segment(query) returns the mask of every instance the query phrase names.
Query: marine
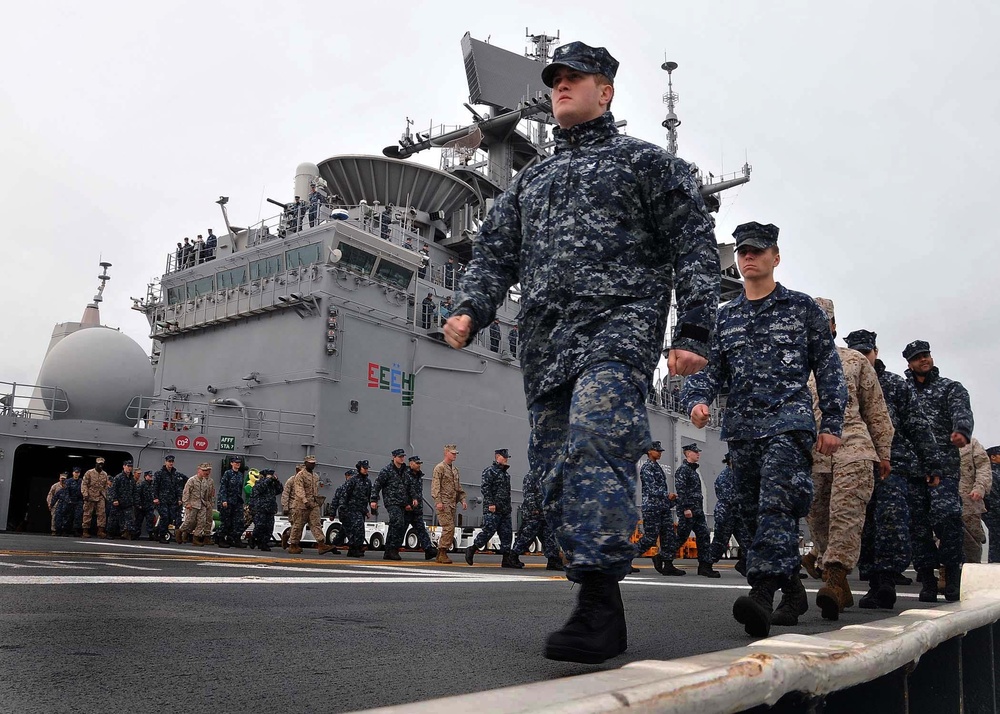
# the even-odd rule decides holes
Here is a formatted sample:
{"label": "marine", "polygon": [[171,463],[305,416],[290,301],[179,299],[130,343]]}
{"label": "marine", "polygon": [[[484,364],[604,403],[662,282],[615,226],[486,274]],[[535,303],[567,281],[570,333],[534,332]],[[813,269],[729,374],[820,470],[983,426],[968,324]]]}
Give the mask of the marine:
{"label": "marine", "polygon": [[182,501],[184,508],[184,515],[181,526],[175,532],[177,544],[184,544],[193,533],[193,538],[190,542],[197,547],[207,545],[211,536],[213,527],[213,511],[216,495],[216,489],[211,477],[212,466],[204,461],[198,467],[196,475],[188,479],[182,492]]}
{"label": "marine", "polygon": [[508,472],[509,466],[509,451],[505,448],[497,448],[493,462],[482,474],[481,492],[483,499],[483,517],[482,528],[471,545],[466,548],[465,559],[468,565],[473,565],[475,553],[485,547],[494,534],[499,534],[499,551],[502,555],[501,568],[519,568],[518,564],[510,559],[510,548],[513,537],[511,520],[512,510],[510,477]]}
{"label": "marine", "polygon": [[386,547],[383,559],[390,560],[401,560],[399,552],[405,532],[406,525],[403,508],[408,505],[412,507],[417,505],[409,492],[406,476],[405,453],[404,449],[394,449],[392,453],[392,460],[380,471],[373,485],[370,506],[373,513],[377,510],[379,498],[382,497],[389,515],[389,525],[386,540]]}
{"label": "marine", "polygon": [[305,527],[307,523],[316,543],[318,556],[335,550],[334,546],[327,544],[321,525],[319,487],[318,477],[314,472],[317,462],[316,456],[308,455],[303,460],[304,468],[293,476],[285,486],[291,515],[291,525],[287,551],[291,554],[299,554],[303,552],[300,542]]}
{"label": "marine", "polygon": [[84,526],[82,537],[87,538],[91,537],[91,523],[96,509],[97,537],[106,538],[107,505],[106,496],[108,485],[108,477],[104,470],[105,458],[98,457],[93,468],[85,473],[81,482],[81,492],[84,502],[83,522]]}
{"label": "marine", "polygon": [[674,566],[673,562],[678,549],[677,535],[672,514],[672,501],[676,500],[678,494],[669,492],[666,474],[658,462],[664,451],[660,441],[651,441],[647,449],[647,458],[640,470],[643,535],[636,544],[635,556],[640,557],[659,541],[658,551],[653,557],[653,563],[656,570],[666,576],[686,576],[684,571]]}
{"label": "marine", "polygon": [[56,522],[56,494],[65,487],[65,483],[69,475],[67,471],[61,472],[57,481],[51,486],[46,498],[46,502],[50,512],[50,532],[54,537],[57,533]]}

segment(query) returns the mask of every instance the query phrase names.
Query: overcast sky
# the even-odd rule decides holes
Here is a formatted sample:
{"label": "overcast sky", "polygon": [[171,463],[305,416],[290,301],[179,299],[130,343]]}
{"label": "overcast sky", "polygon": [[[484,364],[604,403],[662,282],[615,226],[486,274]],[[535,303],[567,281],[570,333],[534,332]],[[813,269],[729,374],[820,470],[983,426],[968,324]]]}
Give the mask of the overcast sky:
{"label": "overcast sky", "polygon": [[995,47],[1000,31],[1000,3],[983,1],[607,3],[445,2],[326,3],[318,2],[73,2],[14,3],[4,9],[5,38],[0,48],[0,200],[5,271],[1,381],[34,382],[54,323],[77,320],[97,288],[100,259],[114,263],[102,310],[105,323],[122,329],[149,351],[148,325],[129,303],[163,272],[166,254],[181,238],[224,228],[216,199],[227,194],[233,224],[246,225],[275,213],[262,197],[291,200],[295,166],[343,153],[378,153],[399,138],[408,115],[417,125],[466,123],[468,91],[459,43],[463,33],[519,53],[525,49],[525,28],[606,47],[620,61],[614,111],[631,135],[664,145],[664,58],[677,62],[681,156],[716,174],[737,170],[747,156],[754,169],[751,183],[726,195],[716,231],[722,241],[743,221],[773,222],[781,228],[779,280],[789,287],[834,299],[841,336],[858,327],[877,331],[882,356],[893,372],[906,369],[899,352],[910,339],[927,339],[943,375],[962,381],[971,392],[979,439],[987,445],[1000,442],[1000,408],[995,397],[1000,295],[992,266],[997,217],[988,207],[1000,189],[1000,68]]}

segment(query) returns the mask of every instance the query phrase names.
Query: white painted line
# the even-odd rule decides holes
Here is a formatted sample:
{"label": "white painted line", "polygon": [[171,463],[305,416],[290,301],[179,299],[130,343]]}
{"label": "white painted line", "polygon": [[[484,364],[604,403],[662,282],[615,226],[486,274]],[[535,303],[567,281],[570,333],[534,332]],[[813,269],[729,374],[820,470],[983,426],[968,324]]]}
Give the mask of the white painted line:
{"label": "white painted line", "polygon": [[27,560],[24,562],[45,568],[56,569],[78,569],[91,570],[94,568],[87,567],[84,565],[78,565],[72,562],[40,560]]}
{"label": "white painted line", "polygon": [[321,568],[301,566],[283,566],[277,565],[248,563],[244,564],[236,563],[208,562],[201,562],[196,565],[221,568],[254,569],[276,571],[303,572],[311,573],[321,576],[327,576],[333,574],[342,574],[346,576],[354,575],[354,572],[344,571],[338,572],[325,567]]}
{"label": "white painted line", "polygon": [[[0,562],[0,566],[13,569],[67,569],[66,566],[48,564],[46,561],[27,561],[34,564],[24,564]],[[92,570],[92,568],[86,567],[82,567],[79,569]]]}
{"label": "white painted line", "polygon": [[[627,578],[620,582],[625,585],[644,585],[668,587],[693,588],[700,589],[725,589],[749,591],[749,585],[736,585],[704,583],[681,582],[662,580],[651,580]],[[918,598],[918,593],[897,592],[897,597],[910,598]],[[853,595],[864,596],[868,591],[852,591]],[[807,593],[818,593],[818,589],[805,588]]]}
{"label": "white painted line", "polygon": [[203,556],[210,557],[214,555],[222,557],[239,557],[253,559],[267,559],[274,556],[258,554],[234,552],[188,550],[165,544],[157,546],[114,542],[82,540],[75,542],[86,545],[98,545],[102,547],[106,547],[149,550],[164,553],[193,556]]}
{"label": "white painted line", "polygon": [[[155,584],[226,585],[303,585],[326,584],[411,584],[415,583],[440,584],[441,579],[418,577],[413,578],[393,577],[330,577],[326,576],[309,578],[297,577],[266,577],[256,576],[234,577],[182,577],[160,576],[96,576],[0,576],[0,585],[144,585]],[[464,583],[484,583],[499,584],[515,582],[511,577],[489,576],[480,576],[460,581]],[[549,583],[554,582],[544,578],[524,577],[516,582],[526,582]]]}
{"label": "white painted line", "polygon": [[[79,563],[85,563],[85,564],[136,570],[145,571],[158,572],[162,569],[154,568],[144,567],[113,562],[101,561],[53,561],[60,563],[68,564]],[[43,561],[34,561],[38,563]]]}

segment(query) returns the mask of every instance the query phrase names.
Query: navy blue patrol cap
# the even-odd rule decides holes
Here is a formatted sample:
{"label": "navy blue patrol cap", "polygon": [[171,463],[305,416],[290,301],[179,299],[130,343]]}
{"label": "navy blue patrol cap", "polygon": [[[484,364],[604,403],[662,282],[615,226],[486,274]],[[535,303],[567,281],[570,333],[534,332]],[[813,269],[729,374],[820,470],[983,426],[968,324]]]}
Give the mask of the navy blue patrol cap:
{"label": "navy blue patrol cap", "polygon": [[133,464],[132,460],[124,460],[122,465],[125,466],[132,466]]}
{"label": "navy blue patrol cap", "polygon": [[166,461],[175,461],[175,458],[173,454],[169,454],[164,457],[165,462]]}
{"label": "navy blue patrol cap", "polygon": [[505,458],[509,458],[509,454],[508,449],[504,448],[498,448],[500,449],[495,449],[495,455],[497,455],[501,456]]}
{"label": "navy blue patrol cap", "polygon": [[359,470],[362,468],[369,468],[369,461],[367,460],[361,460],[356,463],[356,467],[355,468]]}
{"label": "navy blue patrol cap", "polygon": [[357,474],[357,471],[354,469],[349,469],[345,472],[345,476],[350,477],[351,477]]}
{"label": "navy blue patrol cap", "polygon": [[620,63],[603,47],[591,47],[581,42],[573,42],[560,46],[555,50],[552,62],[544,67],[541,77],[544,84],[549,87],[553,87],[553,79],[557,69],[562,65],[588,74],[601,74],[605,76],[613,83]]}
{"label": "navy blue patrol cap", "polygon": [[234,455],[230,457],[229,461],[232,462],[236,462],[240,463],[244,462],[242,456],[238,455]]}
{"label": "navy blue patrol cap", "polygon": [[391,452],[393,457],[405,456],[405,452],[406,453],[404,449],[395,449]]}
{"label": "navy blue patrol cap", "polygon": [[901,355],[908,361],[920,354],[930,352],[930,346],[928,342],[923,340],[915,340],[906,345]]}
{"label": "navy blue patrol cap", "polygon": [[691,444],[682,445],[682,451],[691,451],[699,453],[701,452],[701,450],[696,443],[689,443]]}
{"label": "navy blue patrol cap", "polygon": [[861,329],[853,331],[846,336],[845,341],[849,348],[865,353],[875,349],[876,344],[877,334],[868,330]]}
{"label": "navy blue patrol cap", "polygon": [[662,453],[665,450],[662,446],[660,441],[651,441],[647,448],[647,451],[657,451]]}
{"label": "navy blue patrol cap", "polygon": [[994,446],[986,449],[986,453],[990,456],[1000,455],[1000,446]]}
{"label": "navy blue patrol cap", "polygon": [[411,455],[408,460],[409,462],[414,463],[422,464],[422,458],[417,455]]}
{"label": "navy blue patrol cap", "polygon": [[82,471],[81,467],[77,466],[76,466],[71,470],[75,473],[79,473]]}
{"label": "navy blue patrol cap", "polygon": [[737,226],[732,235],[736,241],[736,250],[745,245],[762,250],[766,249],[777,244],[778,240],[779,228],[773,224],[761,224],[757,222],[749,222]]}

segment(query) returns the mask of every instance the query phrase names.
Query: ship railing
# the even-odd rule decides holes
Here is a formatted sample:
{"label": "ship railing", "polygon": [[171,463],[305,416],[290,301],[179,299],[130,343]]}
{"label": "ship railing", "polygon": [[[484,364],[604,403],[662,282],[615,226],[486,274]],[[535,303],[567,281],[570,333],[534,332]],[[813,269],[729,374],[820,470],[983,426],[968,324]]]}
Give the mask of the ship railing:
{"label": "ship railing", "polygon": [[140,428],[155,429],[166,431],[202,433],[210,429],[216,431],[229,430],[238,431],[243,438],[257,439],[272,437],[279,440],[285,437],[314,437],[316,428],[316,414],[282,409],[259,408],[243,404],[241,400],[224,398],[214,399],[207,402],[140,396],[133,399],[125,410],[126,417]]}
{"label": "ship railing", "polygon": [[0,381],[0,415],[23,418],[44,419],[54,419],[56,414],[63,414],[69,412],[69,401],[65,391],[61,388],[49,386]]}

